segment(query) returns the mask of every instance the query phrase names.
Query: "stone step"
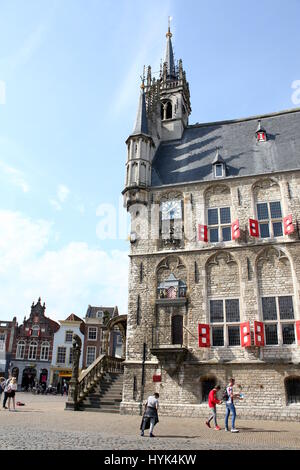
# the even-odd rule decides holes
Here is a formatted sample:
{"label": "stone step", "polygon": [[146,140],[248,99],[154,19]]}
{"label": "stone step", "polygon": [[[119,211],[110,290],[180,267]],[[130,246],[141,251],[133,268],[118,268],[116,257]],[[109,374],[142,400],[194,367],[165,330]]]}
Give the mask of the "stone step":
{"label": "stone step", "polygon": [[115,409],[110,409],[94,408],[84,408],[84,411],[89,412],[97,412],[112,413],[119,414],[120,412],[119,408]]}

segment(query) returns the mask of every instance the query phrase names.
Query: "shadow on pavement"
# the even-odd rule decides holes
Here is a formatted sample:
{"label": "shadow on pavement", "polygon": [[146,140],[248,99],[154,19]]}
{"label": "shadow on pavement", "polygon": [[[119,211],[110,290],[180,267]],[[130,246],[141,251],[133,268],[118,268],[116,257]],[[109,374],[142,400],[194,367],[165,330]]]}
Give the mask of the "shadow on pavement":
{"label": "shadow on pavement", "polygon": [[201,437],[199,436],[188,436],[172,435],[158,435],[154,437],[161,438],[171,438],[178,439],[176,438],[187,439],[196,439]]}
{"label": "shadow on pavement", "polygon": [[283,430],[269,430],[265,429],[249,428],[241,428],[240,426],[239,430],[242,431],[248,431],[252,433],[256,433],[254,432],[261,433],[282,433],[287,432],[289,431]]}

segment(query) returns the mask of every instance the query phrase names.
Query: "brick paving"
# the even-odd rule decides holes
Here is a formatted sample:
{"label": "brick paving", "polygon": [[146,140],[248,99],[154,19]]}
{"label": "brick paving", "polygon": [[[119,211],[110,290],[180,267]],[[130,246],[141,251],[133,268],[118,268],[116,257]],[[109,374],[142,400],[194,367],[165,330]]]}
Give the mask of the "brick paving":
{"label": "brick paving", "polygon": [[[156,438],[150,439],[146,430],[147,437],[142,438],[139,434],[139,428],[141,417],[135,416],[111,414],[96,412],[73,412],[64,410],[66,397],[56,396],[36,396],[29,393],[17,393],[16,400],[26,403],[25,407],[17,407],[17,412],[10,412],[1,408],[0,415],[0,449],[53,449],[134,450],[208,450],[212,449],[221,450],[272,450],[276,449],[285,450],[291,450],[300,449],[300,423],[271,421],[249,421],[237,419],[236,424],[241,432],[237,434],[227,433],[223,430],[219,432],[206,428],[203,419],[189,418],[161,417],[159,423],[155,429]],[[224,422],[220,421],[221,427]]]}

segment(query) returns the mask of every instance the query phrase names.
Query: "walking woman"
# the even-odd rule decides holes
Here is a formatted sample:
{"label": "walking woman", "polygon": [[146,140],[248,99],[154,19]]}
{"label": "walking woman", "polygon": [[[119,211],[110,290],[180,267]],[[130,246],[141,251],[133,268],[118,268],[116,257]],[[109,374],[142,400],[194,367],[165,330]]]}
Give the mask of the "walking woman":
{"label": "walking woman", "polygon": [[12,398],[13,402],[13,411],[15,411],[16,411],[15,406],[15,395],[17,388],[17,382],[15,377],[13,377],[8,387],[8,407],[9,411],[12,411],[10,408],[11,400]]}

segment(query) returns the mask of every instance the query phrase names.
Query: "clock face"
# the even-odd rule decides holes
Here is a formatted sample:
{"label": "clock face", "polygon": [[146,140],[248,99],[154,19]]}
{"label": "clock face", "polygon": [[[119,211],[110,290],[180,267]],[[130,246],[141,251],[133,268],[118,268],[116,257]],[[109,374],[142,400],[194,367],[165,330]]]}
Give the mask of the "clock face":
{"label": "clock face", "polygon": [[179,200],[172,200],[170,201],[166,201],[161,204],[162,220],[166,220],[181,219],[182,217],[181,201]]}

